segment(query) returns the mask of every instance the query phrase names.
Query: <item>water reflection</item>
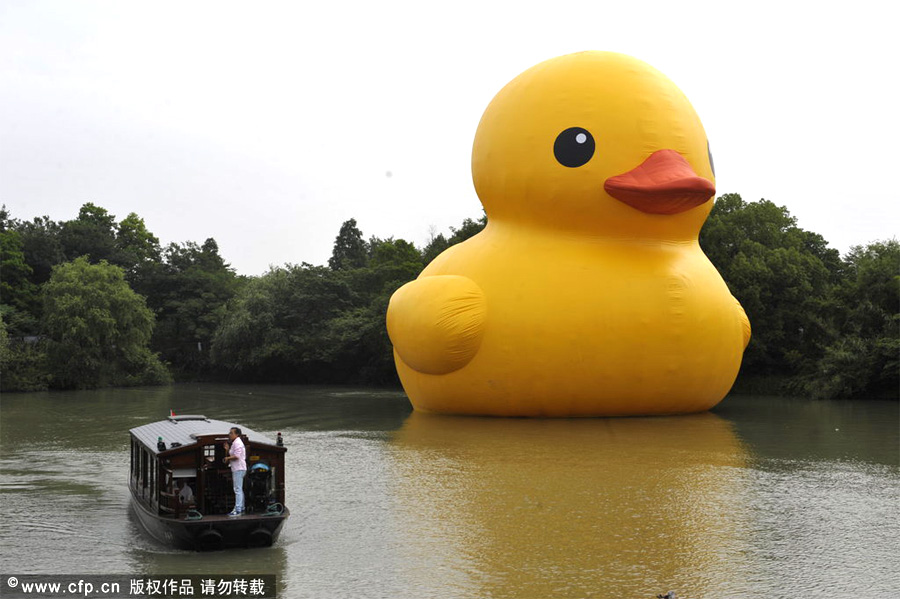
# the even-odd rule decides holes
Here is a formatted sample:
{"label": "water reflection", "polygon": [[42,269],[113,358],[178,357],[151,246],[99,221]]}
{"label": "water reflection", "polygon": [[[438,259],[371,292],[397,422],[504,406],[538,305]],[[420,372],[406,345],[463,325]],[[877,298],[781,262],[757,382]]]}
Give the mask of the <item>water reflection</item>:
{"label": "water reflection", "polygon": [[510,420],[450,417],[413,413],[392,439],[397,501],[406,517],[409,559],[421,563],[423,555],[435,556],[421,573],[437,588],[454,588],[468,596],[515,597],[649,597],[673,589],[688,597],[723,596],[730,589],[747,587],[740,581],[746,530],[746,465],[750,456],[727,421],[710,413],[674,418],[642,418],[599,420]]}
{"label": "water reflection", "polygon": [[717,413],[733,422],[740,437],[752,446],[756,455],[780,462],[826,462],[853,461],[897,467],[900,463],[900,446],[897,439],[900,428],[900,413],[896,402],[870,401],[808,401],[759,396],[747,398],[728,398],[716,409]]}
{"label": "water reflection", "polygon": [[[900,594],[896,556],[900,554],[900,410],[895,402],[807,402],[757,397],[727,398],[714,414],[677,418],[544,421],[437,417],[413,413],[401,391],[334,387],[226,385],[179,385],[165,388],[3,395],[0,405],[0,570],[10,573],[276,574],[282,598],[615,597],[639,599],[674,589],[680,598],[809,596],[890,597]],[[127,429],[165,417],[169,409],[233,420],[271,437],[281,430],[288,448],[286,471],[291,518],[274,548],[205,554],[172,550],[143,535],[129,516]]]}

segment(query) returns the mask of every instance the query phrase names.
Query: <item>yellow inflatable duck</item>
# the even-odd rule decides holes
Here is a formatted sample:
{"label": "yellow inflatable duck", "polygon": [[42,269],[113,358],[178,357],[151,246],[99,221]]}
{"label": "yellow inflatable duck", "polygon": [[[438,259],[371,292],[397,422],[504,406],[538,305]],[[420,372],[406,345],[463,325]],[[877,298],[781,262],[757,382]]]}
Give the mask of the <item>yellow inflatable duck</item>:
{"label": "yellow inflatable duck", "polygon": [[746,315],[698,244],[699,231],[711,209],[715,191],[712,160],[702,123],[683,93],[663,74],[635,58],[609,52],[584,52],[555,58],[532,67],[507,84],[489,104],[476,131],[472,159],[473,180],[489,221],[483,232],[443,252],[419,276],[392,295],[386,317],[400,379],[415,409],[428,412],[481,415],[551,417],[647,415],[705,411],[721,401],[734,383],[751,330]]}

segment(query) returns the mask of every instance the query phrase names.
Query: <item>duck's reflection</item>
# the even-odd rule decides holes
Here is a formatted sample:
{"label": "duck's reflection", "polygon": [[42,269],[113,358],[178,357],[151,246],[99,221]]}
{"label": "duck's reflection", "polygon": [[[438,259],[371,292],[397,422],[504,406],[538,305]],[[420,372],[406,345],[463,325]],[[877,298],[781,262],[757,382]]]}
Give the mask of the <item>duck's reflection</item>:
{"label": "duck's reflection", "polygon": [[712,596],[733,586],[742,558],[744,468],[749,456],[727,421],[708,413],[683,417],[573,420],[524,420],[452,417],[413,413],[393,438],[393,462],[397,472],[396,498],[408,525],[410,560],[426,566],[421,573],[437,587],[455,588],[471,596],[548,597],[650,597],[673,588],[688,597]]}

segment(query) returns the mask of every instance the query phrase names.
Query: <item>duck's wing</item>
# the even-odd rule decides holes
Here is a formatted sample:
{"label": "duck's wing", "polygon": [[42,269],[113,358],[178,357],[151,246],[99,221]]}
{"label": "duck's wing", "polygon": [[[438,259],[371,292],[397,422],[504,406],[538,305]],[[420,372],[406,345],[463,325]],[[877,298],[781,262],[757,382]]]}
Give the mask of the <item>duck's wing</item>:
{"label": "duck's wing", "polygon": [[397,355],[410,367],[417,371],[428,374],[446,374],[462,368],[475,356],[481,343],[486,320],[486,302],[483,292],[475,282],[466,277],[454,275],[439,275],[422,277],[403,286],[395,292],[390,301],[387,313],[387,329]]}

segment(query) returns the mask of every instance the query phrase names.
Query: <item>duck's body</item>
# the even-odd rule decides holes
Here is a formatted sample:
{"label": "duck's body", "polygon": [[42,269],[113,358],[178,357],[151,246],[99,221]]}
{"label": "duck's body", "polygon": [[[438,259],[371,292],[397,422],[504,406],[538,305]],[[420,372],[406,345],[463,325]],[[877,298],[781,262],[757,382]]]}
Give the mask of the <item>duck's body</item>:
{"label": "duck's body", "polygon": [[[573,104],[555,74],[561,69],[567,77],[599,69],[607,74],[642,64],[644,81],[649,67],[619,54],[585,53],[542,63],[505,87],[486,112],[476,136],[473,166],[477,189],[489,216],[485,231],[441,254],[416,280],[397,291],[389,306],[388,323],[400,380],[416,409],[447,413],[524,416],[600,416],[680,413],[706,410],[720,401],[734,382],[749,335],[749,323],[720,276],[698,246],[697,234],[707,214],[713,187],[703,131],[690,137],[681,126],[670,140],[654,124],[655,145],[629,144],[617,129],[646,126],[647,119],[610,120],[590,88],[605,82],[572,83],[592,100],[585,111],[555,101],[554,93]],[[569,158],[528,146],[570,126],[598,138],[597,149],[619,139],[620,150],[604,161],[590,159],[579,165],[563,164]],[[650,194],[692,204],[668,214],[657,204],[642,206],[643,172],[636,168],[623,178],[624,165],[648,164],[656,160],[667,161],[654,175],[664,189]],[[549,106],[562,105],[561,115],[545,115],[546,128],[527,113],[548,104],[546,95],[532,99],[541,84],[550,84]],[[692,169],[690,176],[679,174],[675,190],[656,174]],[[691,165],[699,141],[702,145],[702,167]],[[649,79],[654,92],[659,87],[654,70]],[[523,132],[509,131],[518,121]]]}

